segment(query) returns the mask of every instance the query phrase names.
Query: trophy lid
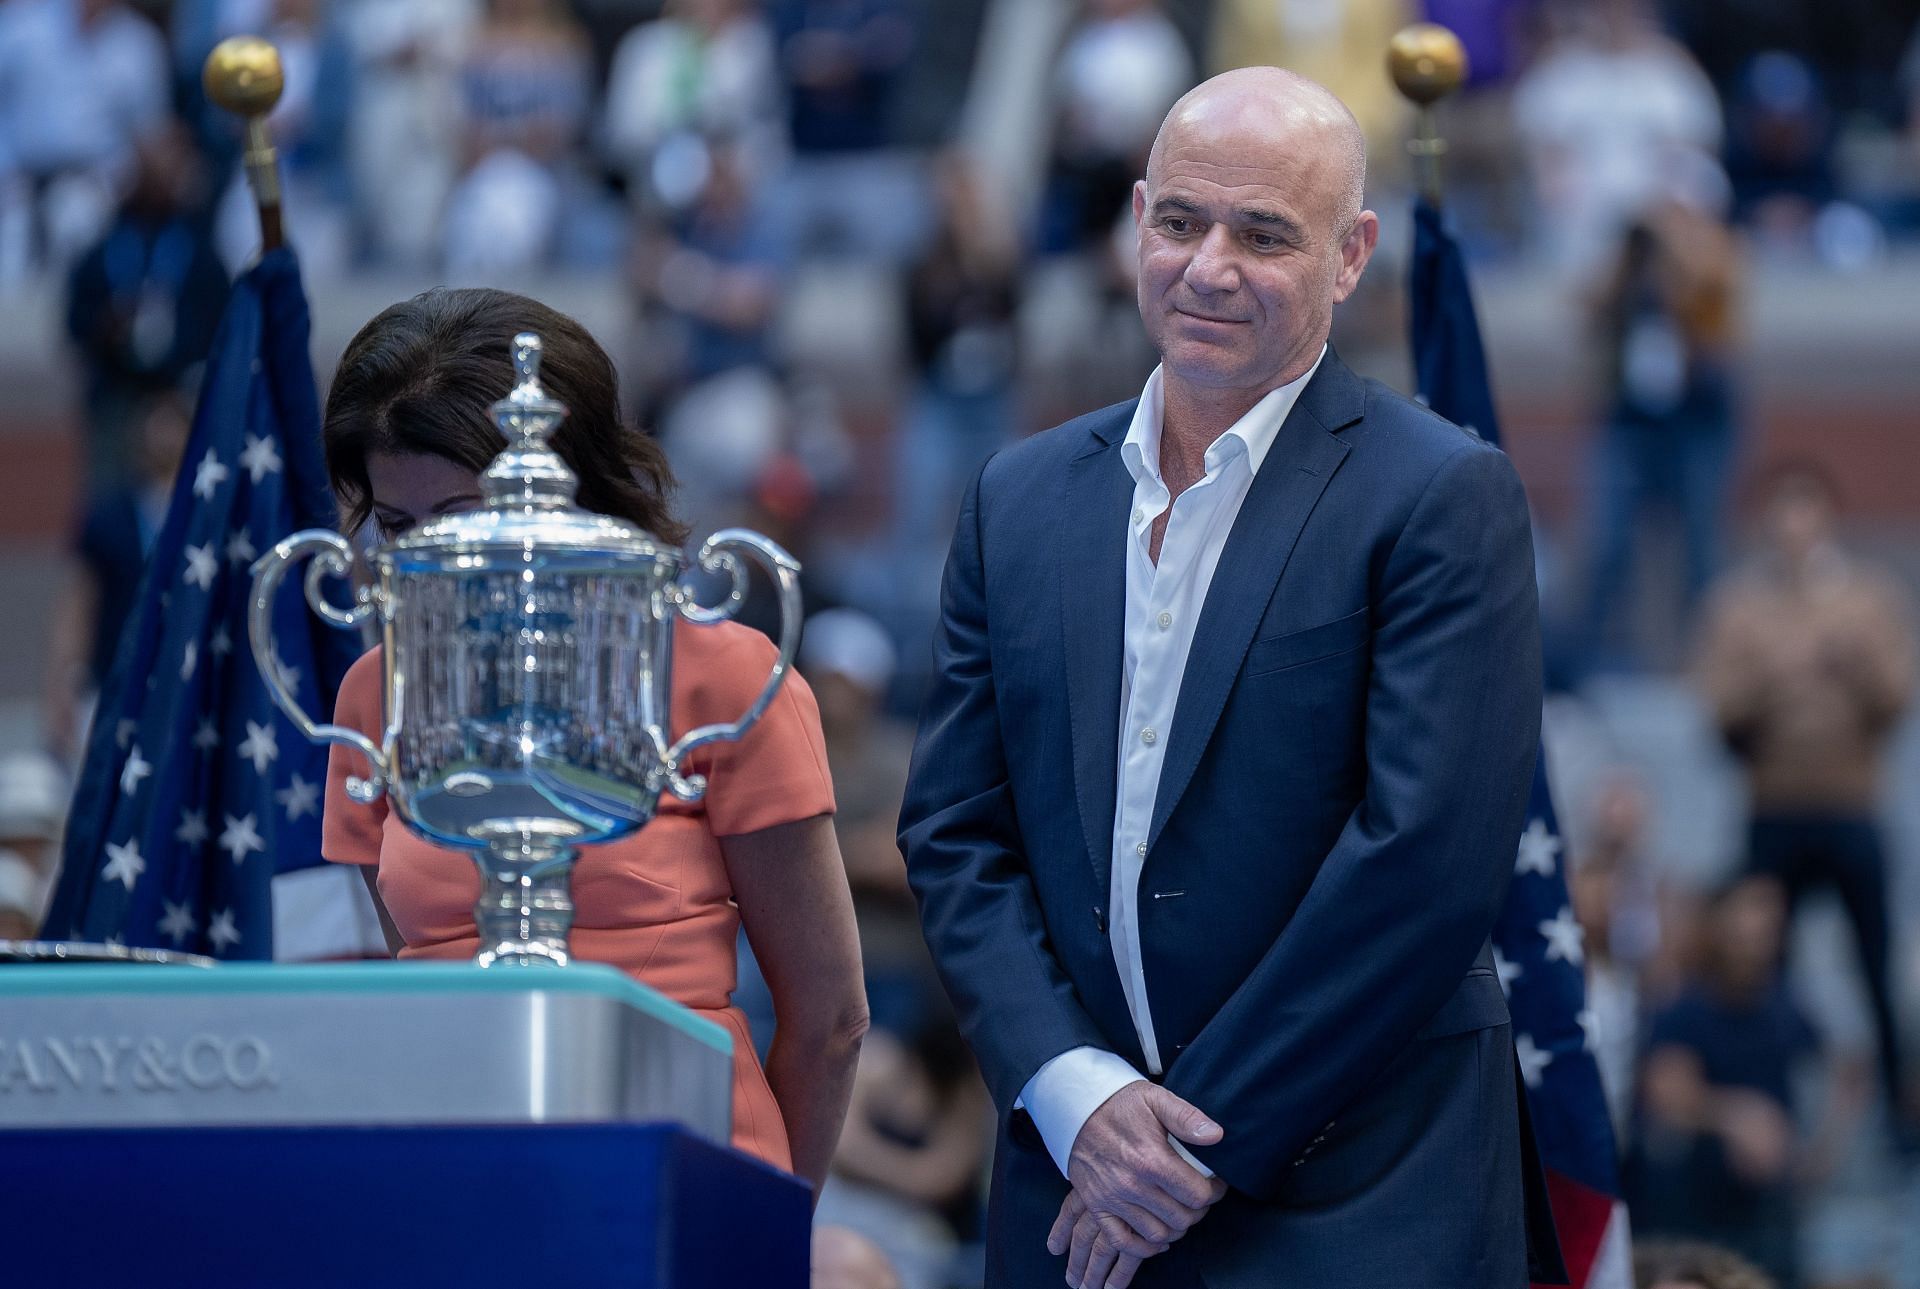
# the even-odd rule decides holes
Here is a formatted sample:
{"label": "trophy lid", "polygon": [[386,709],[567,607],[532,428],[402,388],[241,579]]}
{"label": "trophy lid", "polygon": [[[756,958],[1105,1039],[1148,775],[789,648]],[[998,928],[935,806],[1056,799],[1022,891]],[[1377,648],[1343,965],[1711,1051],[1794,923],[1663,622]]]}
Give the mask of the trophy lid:
{"label": "trophy lid", "polygon": [[477,509],[444,515],[414,529],[382,547],[375,555],[376,561],[438,564],[444,557],[511,553],[520,560],[539,552],[565,556],[679,560],[679,552],[662,544],[652,534],[622,519],[585,510],[576,505],[578,478],[547,440],[569,410],[546,392],[538,379],[543,344],[537,335],[523,332],[514,338],[511,354],[517,380],[511,392],[489,409],[508,444],[480,477],[484,503]]}

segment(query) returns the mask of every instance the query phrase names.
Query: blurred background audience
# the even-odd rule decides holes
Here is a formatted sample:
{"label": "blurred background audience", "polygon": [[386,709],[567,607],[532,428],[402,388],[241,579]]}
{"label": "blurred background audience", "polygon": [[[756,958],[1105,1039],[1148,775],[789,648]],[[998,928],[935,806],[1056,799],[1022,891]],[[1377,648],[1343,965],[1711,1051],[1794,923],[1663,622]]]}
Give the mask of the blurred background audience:
{"label": "blurred background audience", "polygon": [[[814,1252],[818,1283],[934,1289],[976,1285],[991,1109],[927,961],[892,835],[956,502],[999,445],[1137,390],[1152,365],[1134,309],[1128,200],[1165,107],[1210,71],[1272,60],[1326,81],[1355,108],[1372,144],[1370,202],[1385,226],[1381,257],[1335,326],[1346,359],[1404,389],[1410,114],[1383,73],[1383,42],[1403,22],[1430,17],[1458,28],[1475,63],[1467,89],[1439,109],[1449,207],[1469,251],[1508,444],[1533,500],[1552,684],[1545,728],[1589,978],[1590,1029],[1631,1184],[1646,1289],[1920,1289],[1920,1148],[1913,1063],[1920,999],[1920,731],[1912,715],[1920,524],[1913,413],[1920,381],[1920,0],[221,0],[0,0],[0,361],[9,395],[0,417],[0,579],[17,623],[0,641],[0,937],[38,922],[76,750],[180,461],[194,384],[229,286],[256,237],[237,173],[239,128],[203,101],[198,68],[218,38],[256,30],[281,44],[288,90],[270,123],[286,169],[288,229],[303,258],[322,382],[349,334],[386,303],[438,282],[525,289],[582,318],[620,359],[635,421],[663,438],[696,529],[746,522],[800,554],[809,618],[800,663],[821,701],[875,1020]],[[755,586],[747,617],[771,627],[769,588]]]}

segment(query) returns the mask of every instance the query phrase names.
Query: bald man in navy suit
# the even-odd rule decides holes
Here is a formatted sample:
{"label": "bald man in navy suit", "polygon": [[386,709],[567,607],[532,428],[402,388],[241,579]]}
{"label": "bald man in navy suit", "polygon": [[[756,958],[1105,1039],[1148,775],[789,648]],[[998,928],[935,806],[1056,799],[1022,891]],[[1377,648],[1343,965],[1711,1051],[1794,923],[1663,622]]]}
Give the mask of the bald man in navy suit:
{"label": "bald man in navy suit", "polygon": [[934,688],[922,719],[900,833],[929,945],[1001,1113],[989,1219],[989,1284],[1267,1288],[1524,1289],[1532,1230],[1539,1276],[1557,1268],[1516,1086],[1509,1021],[1489,946],[1524,812],[1540,732],[1540,652],[1527,508],[1518,478],[1502,452],[1345,366],[1328,345],[1333,307],[1353,293],[1374,249],[1380,221],[1364,207],[1365,143],[1349,111],[1323,87],[1274,68],[1218,76],[1185,96],[1166,118],[1134,197],[1140,314],[1162,361],[1137,400],[1083,416],[997,454],[967,492],[945,575]]}

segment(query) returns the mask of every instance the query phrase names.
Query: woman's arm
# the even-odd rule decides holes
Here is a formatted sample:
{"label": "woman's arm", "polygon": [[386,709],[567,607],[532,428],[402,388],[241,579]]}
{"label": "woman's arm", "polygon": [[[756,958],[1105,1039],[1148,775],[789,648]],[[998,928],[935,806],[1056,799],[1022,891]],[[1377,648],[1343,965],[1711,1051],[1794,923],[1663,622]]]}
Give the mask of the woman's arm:
{"label": "woman's arm", "polygon": [[778,1026],[766,1065],[767,1078],[786,1124],[795,1171],[818,1189],[829,1169],[848,1106],[861,1042],[869,1024],[852,900],[829,815],[719,839],[747,936],[772,994]]}

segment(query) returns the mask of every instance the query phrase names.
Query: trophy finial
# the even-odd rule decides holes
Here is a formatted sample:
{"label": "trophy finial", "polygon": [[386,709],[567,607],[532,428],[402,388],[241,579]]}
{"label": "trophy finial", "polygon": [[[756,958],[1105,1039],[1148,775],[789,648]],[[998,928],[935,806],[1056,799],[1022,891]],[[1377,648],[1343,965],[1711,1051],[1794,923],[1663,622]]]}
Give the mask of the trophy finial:
{"label": "trophy finial", "polygon": [[510,348],[516,383],[506,398],[497,401],[491,409],[497,426],[509,444],[482,475],[483,492],[492,506],[531,505],[544,508],[570,508],[577,493],[577,478],[566,464],[552,449],[548,437],[569,414],[566,406],[546,393],[538,377],[544,348],[540,337],[530,331],[514,335]]}
{"label": "trophy finial", "polygon": [[512,343],[512,359],[516,377],[516,392],[523,390],[539,391],[539,370],[543,351],[542,342],[537,334],[529,332],[516,334]]}

